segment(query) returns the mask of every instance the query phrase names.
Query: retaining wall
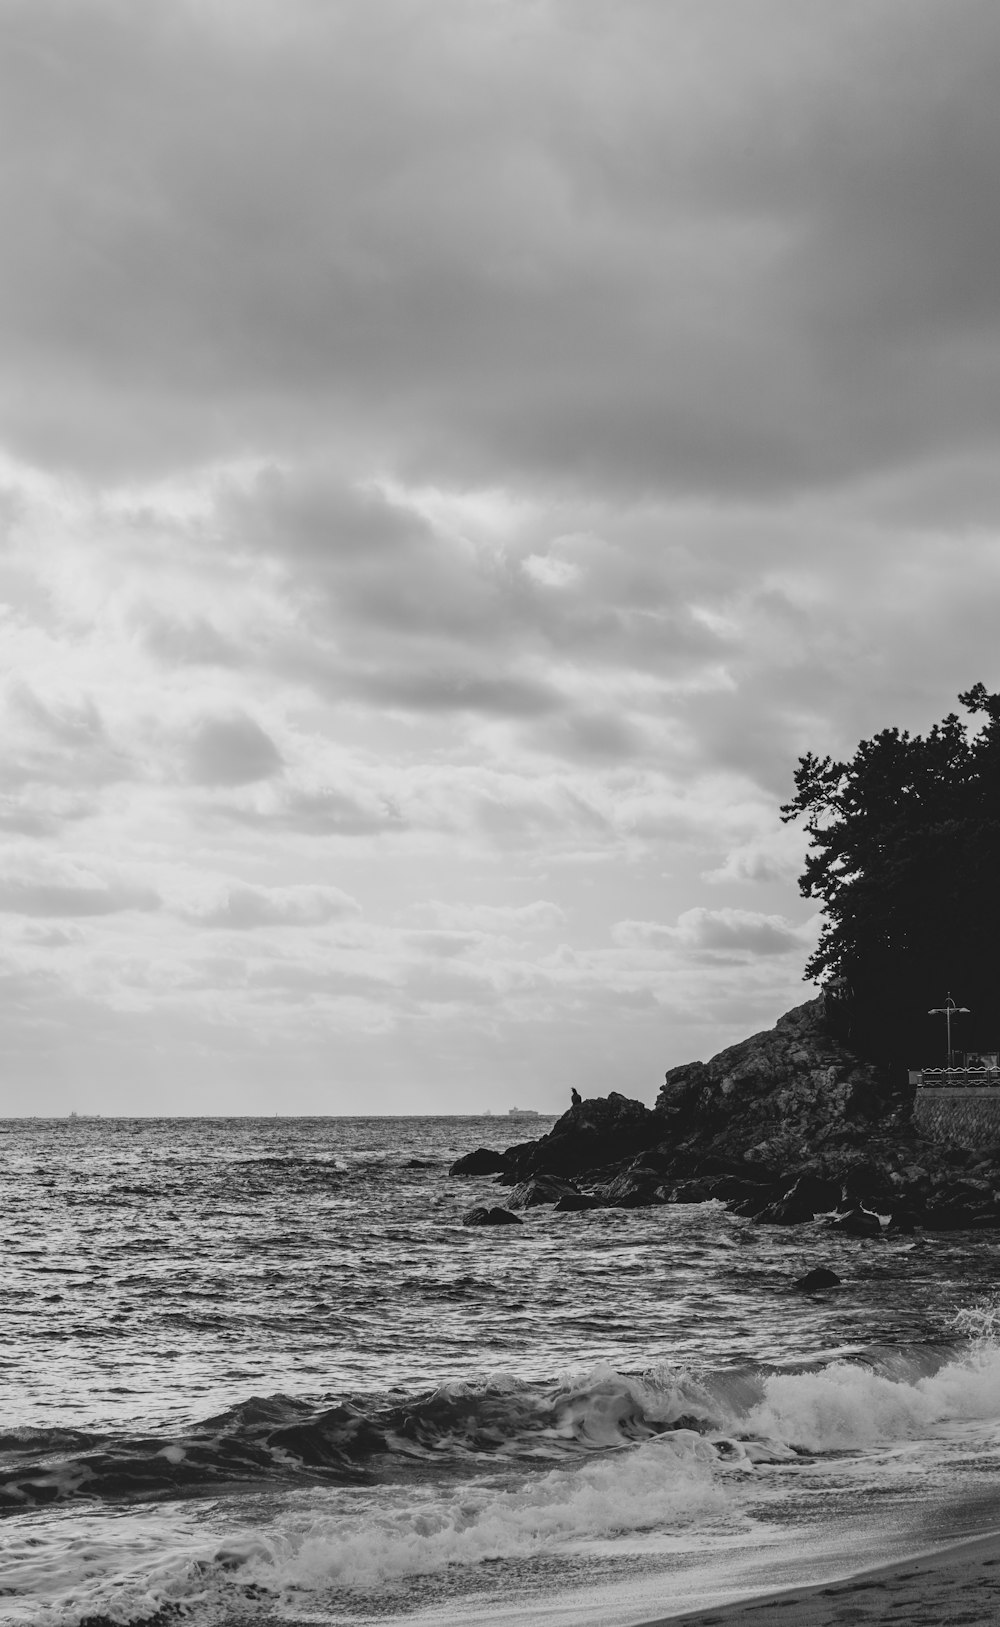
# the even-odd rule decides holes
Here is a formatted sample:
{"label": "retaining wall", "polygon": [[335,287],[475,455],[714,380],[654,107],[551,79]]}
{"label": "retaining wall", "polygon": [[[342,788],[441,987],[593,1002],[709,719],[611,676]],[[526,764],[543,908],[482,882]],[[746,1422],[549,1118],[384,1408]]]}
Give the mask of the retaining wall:
{"label": "retaining wall", "polygon": [[935,1139],[954,1141],[969,1147],[990,1146],[1000,1143],[1000,1088],[936,1087],[916,1089],[913,1110],[913,1122],[919,1130]]}

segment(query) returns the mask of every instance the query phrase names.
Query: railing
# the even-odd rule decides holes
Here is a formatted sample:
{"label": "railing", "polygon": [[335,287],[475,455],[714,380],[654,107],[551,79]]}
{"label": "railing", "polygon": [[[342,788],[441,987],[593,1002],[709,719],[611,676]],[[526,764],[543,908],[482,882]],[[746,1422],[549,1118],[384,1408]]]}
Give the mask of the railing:
{"label": "railing", "polygon": [[920,1070],[917,1076],[918,1086],[924,1088],[1000,1088],[1000,1068],[959,1068],[936,1068]]}

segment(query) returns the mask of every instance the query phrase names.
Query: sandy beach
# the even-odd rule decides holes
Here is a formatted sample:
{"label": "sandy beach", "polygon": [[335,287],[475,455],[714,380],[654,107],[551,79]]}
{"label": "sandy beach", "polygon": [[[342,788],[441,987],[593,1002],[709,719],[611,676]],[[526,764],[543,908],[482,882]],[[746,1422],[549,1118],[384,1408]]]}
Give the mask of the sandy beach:
{"label": "sandy beach", "polygon": [[843,1580],[800,1589],[787,1590],[651,1621],[642,1626],[646,1627],[760,1627],[864,1627],[869,1624],[898,1623],[908,1627],[993,1627],[1000,1619],[1000,1532],[964,1541],[916,1559],[864,1571]]}

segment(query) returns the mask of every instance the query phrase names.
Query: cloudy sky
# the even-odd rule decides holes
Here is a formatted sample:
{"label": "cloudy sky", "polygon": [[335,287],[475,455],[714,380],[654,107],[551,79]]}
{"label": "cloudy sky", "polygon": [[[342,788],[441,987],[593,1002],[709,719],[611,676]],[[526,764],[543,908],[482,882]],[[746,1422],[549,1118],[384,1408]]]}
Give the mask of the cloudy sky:
{"label": "cloudy sky", "polygon": [[801,974],[818,922],[797,888],[803,838],[778,820],[801,751],[843,753],[887,723],[926,728],[973,682],[1000,683],[1000,11],[993,0],[135,0],[0,0],[0,609],[4,746],[0,792],[0,1112],[310,1112],[563,1109],[571,1088],[654,1098],[663,1070],[759,1030],[811,992]]}

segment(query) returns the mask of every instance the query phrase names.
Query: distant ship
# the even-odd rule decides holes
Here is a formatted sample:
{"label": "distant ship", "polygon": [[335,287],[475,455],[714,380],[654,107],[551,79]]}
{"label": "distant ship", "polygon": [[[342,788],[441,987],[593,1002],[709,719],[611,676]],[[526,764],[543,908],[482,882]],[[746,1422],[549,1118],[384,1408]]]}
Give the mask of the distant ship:
{"label": "distant ship", "polygon": [[508,1116],[523,1118],[536,1118],[541,1116],[537,1110],[518,1107],[511,1107],[508,1111]]}

